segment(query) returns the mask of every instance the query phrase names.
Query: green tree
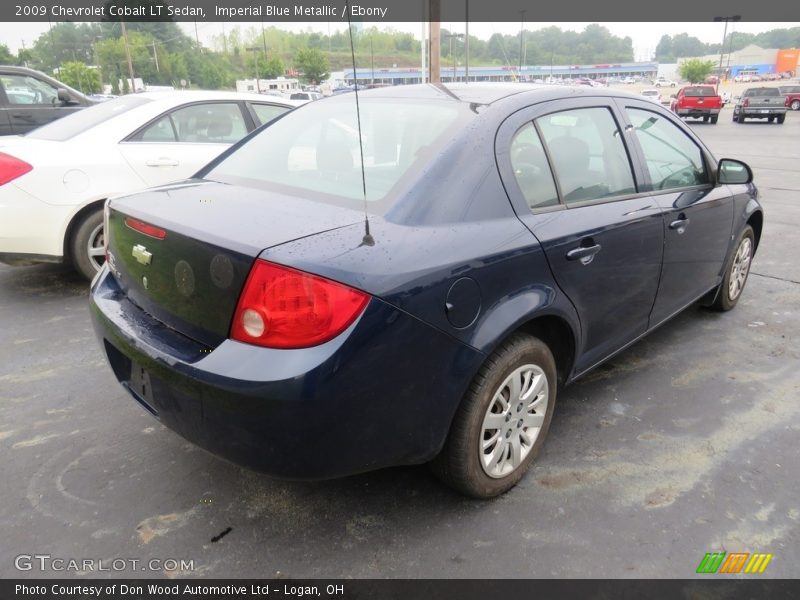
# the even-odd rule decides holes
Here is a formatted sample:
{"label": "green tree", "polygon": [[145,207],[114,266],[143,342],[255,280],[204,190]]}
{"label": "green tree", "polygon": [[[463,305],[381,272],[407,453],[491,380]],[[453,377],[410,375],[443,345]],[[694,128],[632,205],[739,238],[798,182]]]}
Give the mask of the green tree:
{"label": "green tree", "polygon": [[68,85],[86,94],[98,93],[102,91],[102,87],[99,74],[97,69],[90,69],[85,63],[78,61],[70,61],[63,64],[58,73],[59,79]]}
{"label": "green tree", "polygon": [[0,43],[0,64],[11,65],[17,63],[17,60],[11,52],[6,44]]}
{"label": "green tree", "polygon": [[316,49],[301,49],[296,54],[294,63],[296,68],[299,70],[305,80],[314,83],[319,83],[329,76],[330,68],[328,60],[322,52]]}
{"label": "green tree", "polygon": [[691,59],[682,62],[679,66],[679,72],[682,78],[689,81],[691,83],[702,83],[714,68],[714,61],[705,61],[698,59]]}

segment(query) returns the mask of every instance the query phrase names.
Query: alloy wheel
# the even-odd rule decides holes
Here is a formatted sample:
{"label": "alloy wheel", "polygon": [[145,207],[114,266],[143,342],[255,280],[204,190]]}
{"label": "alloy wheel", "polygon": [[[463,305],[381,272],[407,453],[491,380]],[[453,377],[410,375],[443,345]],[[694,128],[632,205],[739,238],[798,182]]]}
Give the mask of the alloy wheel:
{"label": "alloy wheel", "polygon": [[88,238],[86,250],[90,262],[97,272],[99,271],[103,265],[105,261],[104,234],[103,225],[102,223],[92,230]]}
{"label": "alloy wheel", "polygon": [[536,442],[544,422],[548,404],[549,391],[547,377],[541,368],[533,364],[526,364],[514,370],[503,382],[496,391],[489,405],[483,420],[478,449],[483,470],[491,478],[501,478],[510,474],[522,464]]}
{"label": "alloy wheel", "polygon": [[728,296],[731,301],[735,300],[740,295],[749,272],[752,252],[752,243],[750,237],[744,237],[740,243],[733,261],[729,281]]}

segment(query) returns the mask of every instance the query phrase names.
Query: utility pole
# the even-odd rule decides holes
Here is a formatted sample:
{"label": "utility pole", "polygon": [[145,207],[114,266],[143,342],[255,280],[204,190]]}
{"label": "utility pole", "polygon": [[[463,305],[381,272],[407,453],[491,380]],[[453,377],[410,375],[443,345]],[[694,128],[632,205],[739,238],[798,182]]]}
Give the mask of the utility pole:
{"label": "utility pole", "polygon": [[722,66],[724,50],[725,39],[727,36],[727,29],[729,21],[739,21],[741,18],[740,14],[726,17],[718,16],[714,16],[714,21],[717,22],[724,21],[725,25],[724,30],[720,53],[720,58],[718,72],[717,76],[716,91],[718,94],[722,75]]}
{"label": "utility pole", "polygon": [[160,73],[159,65],[156,46],[156,42],[154,40],[152,44],[153,52],[153,56],[157,73]]}
{"label": "utility pole", "polygon": [[430,23],[430,73],[429,75],[431,83],[441,83],[440,70],[440,18],[440,0],[430,0],[430,11],[429,15]]}
{"label": "utility pole", "polygon": [[254,56],[255,69],[256,79],[256,83],[257,93],[261,94],[259,75],[257,53],[261,50],[257,47],[249,47],[245,50],[253,52]]}
{"label": "utility pole", "polygon": [[224,21],[220,24],[222,25],[223,45],[224,54],[226,55],[228,54],[227,39],[224,25]]}
{"label": "utility pole", "polygon": [[120,23],[123,36],[127,60],[128,69],[128,73],[130,78],[130,87],[131,91],[136,91],[135,84],[135,80],[133,67],[129,43],[126,28],[125,21],[121,20]]}
{"label": "utility pole", "polygon": [[421,36],[420,51],[420,83],[422,84],[426,82],[426,71],[427,63],[426,59],[427,39],[426,33],[425,10],[427,0],[421,0],[422,2]]}

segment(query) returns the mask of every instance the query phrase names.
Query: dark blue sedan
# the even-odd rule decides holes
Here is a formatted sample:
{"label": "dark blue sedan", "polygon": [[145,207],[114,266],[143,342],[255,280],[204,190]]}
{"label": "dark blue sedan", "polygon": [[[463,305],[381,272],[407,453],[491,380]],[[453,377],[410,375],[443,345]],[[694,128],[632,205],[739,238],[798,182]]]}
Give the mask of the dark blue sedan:
{"label": "dark blue sedan", "polygon": [[508,490],[523,476],[542,445],[552,418],[558,388],[571,382],[698,300],[721,311],[733,308],[741,296],[764,223],[750,168],[734,159],[718,160],[673,114],[637,96],[598,89],[464,84],[405,86],[361,92],[359,114],[352,93],[310,103],[255,132],[188,181],[109,201],[106,206],[107,262],[91,286],[91,307],[96,329],[116,378],[147,411],[184,437],[216,454],[283,478],[331,478],[393,465],[430,462],[442,480],[470,496],[491,497]]}

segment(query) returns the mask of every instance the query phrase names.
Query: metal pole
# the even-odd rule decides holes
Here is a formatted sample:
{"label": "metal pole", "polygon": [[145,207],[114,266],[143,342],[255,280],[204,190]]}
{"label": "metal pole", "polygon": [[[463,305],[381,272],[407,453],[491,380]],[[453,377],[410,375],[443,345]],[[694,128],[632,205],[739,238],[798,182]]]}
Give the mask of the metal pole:
{"label": "metal pole", "polygon": [[425,12],[426,0],[422,0],[422,9],[421,32],[420,55],[420,83],[425,83],[426,79],[426,52],[427,42],[425,18]]}
{"label": "metal pole", "polygon": [[469,82],[469,0],[465,0],[465,13],[466,11],[465,22],[465,82]]}
{"label": "metal pole", "polygon": [[372,35],[370,35],[370,42],[371,64],[371,83],[373,86],[375,82],[374,59],[373,42]]}
{"label": "metal pole", "polygon": [[724,48],[724,44],[727,34],[728,18],[723,19],[725,22],[723,38],[721,46],[720,58],[716,86],[716,92],[719,93],[719,87],[721,79],[722,67]]}
{"label": "metal pole", "polygon": [[521,20],[520,19],[519,50],[519,62],[518,81],[521,81],[522,71],[523,49],[523,36],[524,18],[525,10],[520,10]]}

